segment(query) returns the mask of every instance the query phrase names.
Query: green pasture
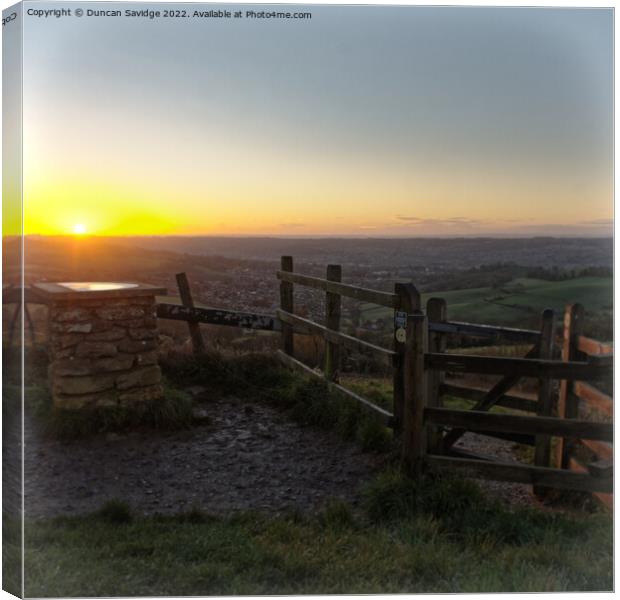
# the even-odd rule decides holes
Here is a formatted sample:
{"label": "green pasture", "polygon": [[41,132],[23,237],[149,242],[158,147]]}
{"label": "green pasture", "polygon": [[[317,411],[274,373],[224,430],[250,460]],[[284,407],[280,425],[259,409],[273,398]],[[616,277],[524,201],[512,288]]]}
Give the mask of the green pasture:
{"label": "green pasture", "polygon": [[[451,320],[519,326],[536,317],[546,308],[553,308],[559,316],[567,303],[582,303],[588,313],[611,312],[613,303],[613,279],[603,277],[584,277],[569,280],[556,282],[526,278],[518,278],[498,288],[487,287],[461,290],[452,290],[422,294],[423,304],[431,297],[440,297],[446,299],[448,306],[448,315]],[[362,309],[362,321],[383,318],[390,320],[392,316],[392,310],[371,304],[363,304]]]}

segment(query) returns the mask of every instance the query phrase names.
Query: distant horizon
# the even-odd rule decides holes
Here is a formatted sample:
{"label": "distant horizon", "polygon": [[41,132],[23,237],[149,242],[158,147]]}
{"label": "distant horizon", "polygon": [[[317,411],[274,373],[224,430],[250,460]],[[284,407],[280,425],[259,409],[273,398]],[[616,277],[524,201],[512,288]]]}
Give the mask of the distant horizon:
{"label": "distant horizon", "polygon": [[[300,235],[284,234],[280,235],[276,234],[141,234],[107,235],[90,234],[86,235],[76,234],[42,234],[36,233],[24,234],[25,238],[35,237],[48,238],[91,239],[102,239],[149,238],[208,238],[215,239],[219,238],[232,239],[238,238],[245,239],[341,239],[396,240],[423,239],[446,239],[450,240],[467,239],[607,239],[614,239],[613,231],[608,234],[568,234],[564,235],[558,234],[545,235],[541,234],[490,234],[484,235],[470,234],[450,235],[428,234],[411,235],[407,236],[401,235],[388,236],[384,235],[366,235],[312,234]],[[19,237],[17,236],[4,236],[8,237]]]}

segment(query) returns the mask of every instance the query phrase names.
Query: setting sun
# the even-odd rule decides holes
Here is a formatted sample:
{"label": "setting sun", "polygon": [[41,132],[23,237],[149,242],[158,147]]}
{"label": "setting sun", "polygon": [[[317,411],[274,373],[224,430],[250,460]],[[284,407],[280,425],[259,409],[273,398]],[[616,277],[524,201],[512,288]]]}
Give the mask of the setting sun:
{"label": "setting sun", "polygon": [[86,226],[83,224],[75,224],[73,227],[73,233],[77,235],[82,235],[86,233]]}

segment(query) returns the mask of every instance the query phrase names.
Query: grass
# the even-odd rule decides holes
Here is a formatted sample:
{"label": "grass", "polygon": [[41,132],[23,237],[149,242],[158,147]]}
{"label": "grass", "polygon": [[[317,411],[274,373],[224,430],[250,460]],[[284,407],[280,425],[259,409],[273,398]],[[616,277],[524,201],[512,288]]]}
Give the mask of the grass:
{"label": "grass", "polygon": [[173,385],[187,385],[194,383],[206,386],[215,394],[236,396],[270,404],[288,412],[289,416],[302,425],[337,431],[344,439],[354,440],[366,451],[384,452],[392,447],[392,432],[362,409],[357,403],[330,392],[324,382],[299,376],[283,366],[272,356],[260,353],[229,356],[216,352],[211,352],[201,357],[182,354],[171,355],[163,361],[162,368]]}
{"label": "grass", "polygon": [[[453,320],[471,322],[523,327],[525,322],[529,320],[537,323],[544,308],[553,308],[558,316],[563,314],[565,304],[578,302],[582,304],[589,313],[610,312],[613,304],[613,279],[605,277],[581,277],[557,282],[528,278],[516,278],[499,288],[486,287],[421,294],[424,305],[429,297],[442,297],[447,301],[449,318]],[[362,320],[384,318],[389,324],[392,319],[392,312],[388,309],[369,304],[362,307]]]}
{"label": "grass", "polygon": [[[2,518],[2,589],[20,598],[22,591],[21,566],[22,564],[22,549],[21,522],[15,513],[12,514],[4,507]],[[6,462],[3,467],[7,467]]]}
{"label": "grass", "polygon": [[473,483],[457,479],[428,479],[417,484],[394,469],[383,473],[366,491],[363,509],[355,512],[344,503],[330,503],[315,517],[294,513],[274,518],[253,512],[220,519],[197,511],[174,516],[137,517],[122,502],[87,516],[28,522],[26,529],[26,596],[82,596],[290,594],[559,591],[609,590],[612,586],[612,520],[604,514],[571,515],[527,510],[510,511],[487,499]]}
{"label": "grass", "polygon": [[[51,394],[46,386],[32,385],[24,388],[24,400],[25,408],[46,435],[63,440],[83,438],[96,433],[116,432],[139,428],[148,428],[160,430],[174,430],[190,427],[194,421],[191,397],[186,393],[167,384],[164,387],[164,394],[161,399],[146,401],[131,407],[124,406],[73,410],[59,409],[53,406]],[[4,384],[3,389],[3,422],[5,430],[20,413],[20,388],[16,385]]]}
{"label": "grass", "polygon": [[[360,593],[594,591],[612,588],[612,520],[607,514],[567,514],[520,509],[512,511],[486,497],[472,481],[430,475],[416,483],[395,469],[386,470],[367,488],[362,508],[354,508],[342,502],[330,502],[318,515],[304,515],[297,512],[275,517],[249,512],[227,517],[214,517],[195,507],[186,514],[140,517],[140,506],[130,507],[123,499],[113,500],[91,515],[26,521],[26,596],[75,596],[315,594]],[[226,356],[215,354],[198,359],[184,355],[172,356],[162,365],[170,380],[168,390],[194,383],[208,386],[215,392],[245,395],[280,407],[302,424],[331,429],[371,450],[388,450],[391,446],[391,434],[353,404],[331,396],[323,383],[295,376],[266,355]],[[343,383],[388,409],[391,401],[391,381],[357,378]],[[29,410],[46,415],[45,391],[32,389],[26,395]],[[164,424],[177,413],[175,408],[157,423]],[[177,397],[172,404],[181,406],[187,398]]]}
{"label": "grass", "polygon": [[[393,394],[393,385],[391,380],[378,378],[351,376],[348,375],[343,377],[341,383],[353,391],[357,393],[388,410],[392,410]],[[468,410],[473,408],[475,401],[454,396],[443,396],[443,406],[447,408]],[[496,405],[492,407],[492,412],[504,414],[519,414],[519,412]]]}

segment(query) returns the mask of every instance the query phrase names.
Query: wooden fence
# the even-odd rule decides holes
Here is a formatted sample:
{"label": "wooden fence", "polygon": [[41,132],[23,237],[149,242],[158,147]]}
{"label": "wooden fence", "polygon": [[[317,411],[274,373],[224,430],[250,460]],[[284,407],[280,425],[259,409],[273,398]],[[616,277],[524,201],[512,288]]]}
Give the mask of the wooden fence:
{"label": "wooden fence", "polygon": [[[587,438],[581,434],[567,439],[561,439],[556,448],[556,464],[579,473],[592,473],[602,476],[612,477],[613,467],[613,449],[608,440],[599,440]],[[591,410],[612,420],[613,416],[613,398],[594,385],[575,377],[571,380],[562,380],[558,402],[558,416],[569,419],[577,419],[580,414]],[[566,360],[577,360],[589,357],[599,357],[609,360],[613,357],[613,345],[582,336],[584,320],[584,308],[579,304],[567,305],[564,315],[562,358]],[[594,495],[611,510],[613,503],[612,494],[598,493]],[[585,465],[581,457],[583,448],[587,449],[588,453],[594,456],[594,460]]]}
{"label": "wooden fence", "polygon": [[269,315],[222,309],[196,307],[193,298],[189,282],[186,273],[177,273],[176,279],[182,304],[177,304],[161,302],[157,303],[156,309],[158,318],[187,322],[194,353],[199,354],[204,353],[206,348],[199,324],[201,323],[214,325],[238,327],[244,329],[271,331],[280,331],[281,323],[274,317]]}
{"label": "wooden fence", "polygon": [[[402,408],[404,397],[401,389],[395,387],[394,402],[394,413],[389,412],[371,401],[339,384],[340,346],[364,352],[369,352],[394,369],[394,381],[401,381],[404,364],[401,360],[398,347],[388,349],[340,332],[341,296],[396,309],[399,305],[399,295],[362,288],[341,283],[341,266],[332,264],[327,267],[325,279],[300,274],[293,271],[293,259],[289,255],[281,258],[281,270],[276,273],[280,281],[280,308],[276,314],[282,325],[281,333],[282,347],[277,354],[281,361],[289,367],[316,378],[324,379],[332,391],[357,402],[366,409],[372,412],[388,426],[399,429],[402,419]],[[326,326],[294,314],[294,284],[305,286],[325,291]],[[325,353],[324,368],[322,372],[314,370],[294,357],[294,333],[323,335],[325,342]]]}
{"label": "wooden fence", "polygon": [[[280,308],[275,316],[195,306],[185,273],[176,275],[182,304],[157,303],[158,318],[187,321],[195,353],[206,349],[198,324],[204,323],[280,332],[282,348],[276,353],[283,363],[310,376],[324,379],[332,391],[355,401],[401,436],[403,460],[416,475],[426,469],[459,470],[476,477],[532,484],[536,492],[551,487],[592,492],[609,507],[612,503],[613,473],[613,424],[582,418],[583,409],[593,409],[611,419],[613,415],[613,398],[591,383],[611,375],[613,346],[583,336],[584,308],[577,304],[568,306],[564,315],[561,360],[555,360],[555,316],[552,310],[543,311],[540,330],[532,330],[448,321],[446,300],[431,297],[423,312],[420,295],[414,285],[397,283],[391,293],[342,283],[342,268],[338,265],[328,265],[325,279],[293,272],[293,257],[284,256],[277,276],[280,282]],[[393,413],[340,384],[341,347],[373,354],[391,368],[393,375]],[[385,348],[340,331],[342,296],[392,309],[394,319],[392,348]],[[534,465],[500,462],[491,457],[477,455],[454,446],[467,431],[534,446]],[[509,341],[532,346],[522,358],[471,355],[446,351],[449,335],[482,338],[492,342]],[[325,291],[325,326],[294,313],[294,289],[295,284]],[[294,357],[294,334],[321,334],[326,345],[323,371],[313,369]],[[489,390],[447,382],[446,373],[472,373],[503,376]],[[537,378],[539,390],[534,397],[510,392],[522,378]],[[443,401],[448,395],[475,401],[471,410],[445,408]],[[4,290],[3,301],[22,307],[22,290]],[[495,405],[516,411],[520,414],[489,413]],[[41,301],[27,289],[23,293],[24,303]],[[561,380],[557,403],[551,381]],[[582,449],[586,449],[594,459],[584,462]]]}
{"label": "wooden fence", "polygon": [[[277,315],[282,324],[282,348],[277,354],[286,365],[315,377],[325,379],[332,390],[357,401],[402,436],[403,459],[415,474],[427,469],[459,470],[476,477],[532,484],[537,492],[549,487],[595,492],[609,504],[613,483],[611,458],[612,424],[579,418],[577,403],[579,399],[611,416],[613,399],[586,382],[609,375],[612,365],[612,346],[582,337],[577,324],[583,323],[583,308],[577,305],[568,306],[560,361],[555,359],[555,316],[552,310],[543,311],[540,331],[448,321],[445,300],[432,297],[423,312],[420,295],[413,284],[396,284],[393,294],[341,283],[341,266],[328,265],[325,279],[294,273],[292,257],[283,257],[277,276],[280,280],[280,308]],[[339,346],[371,352],[392,366],[394,381],[393,414],[339,384]],[[394,310],[394,345],[390,350],[340,332],[341,296],[390,308]],[[534,464],[499,462],[492,457],[476,455],[453,446],[467,431],[534,446]],[[449,334],[525,343],[532,346],[523,358],[470,355],[445,351]],[[294,314],[294,284],[326,291],[325,326]],[[322,371],[315,370],[294,358],[294,333],[321,334],[325,341],[325,365]],[[471,373],[503,376],[489,390],[446,383],[445,373]],[[538,392],[534,398],[510,392],[522,378],[538,379]],[[569,452],[576,444],[583,444],[599,458],[587,465],[580,465]],[[474,400],[471,411],[443,407],[444,396],[455,396]],[[489,413],[495,405],[531,415]],[[552,380],[561,380],[561,392],[556,406]],[[552,447],[553,437],[559,440],[554,454]],[[554,468],[554,456],[561,459]]]}

